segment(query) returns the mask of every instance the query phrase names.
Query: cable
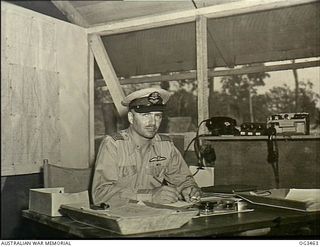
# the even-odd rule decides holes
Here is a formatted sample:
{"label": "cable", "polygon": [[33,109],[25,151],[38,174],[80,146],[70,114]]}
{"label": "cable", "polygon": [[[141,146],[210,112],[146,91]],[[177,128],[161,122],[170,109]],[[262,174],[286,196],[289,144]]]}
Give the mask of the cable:
{"label": "cable", "polygon": [[276,135],[276,129],[272,126],[268,128],[268,143],[267,141],[268,149],[268,155],[267,160],[272,166],[273,171],[275,179],[276,188],[279,188],[280,183],[279,172],[279,162],[278,164],[279,157],[279,153]]}
{"label": "cable", "polygon": [[196,138],[195,136],[190,142],[187,147],[185,151],[184,150],[183,158],[185,158],[185,156],[192,143]]}
{"label": "cable", "polygon": [[204,120],[200,122],[198,126],[195,139],[194,146],[195,153],[198,160],[198,166],[201,170],[204,166],[203,161],[203,157],[200,151],[200,145],[199,134],[199,130],[202,124],[208,120]]}
{"label": "cable", "polygon": [[211,119],[207,119],[200,122],[197,128],[196,135],[190,142],[187,146],[186,150],[184,151],[183,158],[185,158],[187,152],[193,142],[194,142],[194,153],[196,156],[197,160],[198,164],[197,162],[198,167],[196,171],[192,176],[194,176],[198,173],[200,169],[204,169],[205,166],[206,168],[206,162],[208,162],[210,163],[216,159],[215,153],[214,149],[211,149],[207,147],[204,148],[203,145],[201,148],[200,141],[200,137],[205,136],[207,135],[199,135],[199,131],[202,124],[209,121]]}
{"label": "cable", "polygon": [[200,151],[200,145],[199,136],[200,138],[199,131],[200,127],[203,123],[207,121],[208,120],[204,120],[200,122],[197,128],[196,135],[190,142],[187,147],[185,151],[184,150],[183,158],[185,158],[185,156],[192,143],[194,142],[194,152],[197,158],[198,162],[198,167],[196,171],[192,176],[194,176],[198,173],[200,169],[203,169],[204,165],[202,160],[203,158]]}

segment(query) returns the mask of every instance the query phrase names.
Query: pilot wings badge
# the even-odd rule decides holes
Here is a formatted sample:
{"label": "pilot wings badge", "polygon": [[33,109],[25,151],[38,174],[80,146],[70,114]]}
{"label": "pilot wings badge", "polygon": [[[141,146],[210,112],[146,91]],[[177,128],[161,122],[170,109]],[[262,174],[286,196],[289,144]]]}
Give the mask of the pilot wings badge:
{"label": "pilot wings badge", "polygon": [[158,156],[154,156],[156,157],[152,157],[149,161],[150,162],[157,162],[162,161],[168,159],[166,157]]}

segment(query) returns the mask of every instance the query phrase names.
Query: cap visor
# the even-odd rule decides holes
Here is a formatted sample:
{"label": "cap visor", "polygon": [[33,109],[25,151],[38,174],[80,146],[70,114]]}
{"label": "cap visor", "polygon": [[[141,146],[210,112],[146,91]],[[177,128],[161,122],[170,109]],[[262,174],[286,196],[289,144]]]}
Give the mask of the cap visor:
{"label": "cap visor", "polygon": [[165,110],[165,106],[163,105],[154,105],[150,106],[141,106],[137,107],[137,106],[130,108],[133,109],[138,113],[143,113],[159,111],[161,112]]}

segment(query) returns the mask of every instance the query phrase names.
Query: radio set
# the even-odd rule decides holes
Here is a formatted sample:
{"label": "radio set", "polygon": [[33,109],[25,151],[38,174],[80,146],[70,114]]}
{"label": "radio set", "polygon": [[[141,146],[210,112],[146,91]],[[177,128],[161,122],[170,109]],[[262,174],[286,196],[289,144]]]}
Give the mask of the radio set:
{"label": "radio set", "polygon": [[309,113],[281,113],[279,114],[272,115],[268,118],[267,122],[267,126],[269,127],[273,127],[276,129],[276,133],[279,134],[285,134],[308,135],[310,132],[310,120]]}
{"label": "radio set", "polygon": [[213,136],[227,135],[242,136],[258,136],[269,135],[270,129],[273,128],[276,130],[276,134],[280,134],[286,135],[290,134],[301,135],[309,135],[310,131],[310,120],[309,113],[281,113],[272,115],[267,119],[267,123],[251,122],[246,122],[242,123],[240,127],[240,132],[237,128],[237,123],[235,119],[229,117],[223,116],[212,117],[212,118],[205,120],[206,126]]}
{"label": "radio set", "polygon": [[241,124],[240,129],[241,127],[240,134],[240,135],[245,136],[256,136],[267,135],[267,125],[266,123],[262,123],[244,122],[246,123]]}

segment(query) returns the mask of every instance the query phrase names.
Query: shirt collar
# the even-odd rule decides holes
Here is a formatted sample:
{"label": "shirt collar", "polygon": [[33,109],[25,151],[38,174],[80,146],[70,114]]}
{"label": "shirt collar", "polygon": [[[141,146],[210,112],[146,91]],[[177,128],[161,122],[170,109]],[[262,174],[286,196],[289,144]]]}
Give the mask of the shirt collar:
{"label": "shirt collar", "polygon": [[[132,155],[139,146],[140,145],[137,145],[133,137],[132,133],[132,129],[129,127],[128,129],[124,130],[128,138],[129,151],[129,155]],[[155,137],[151,139],[150,144],[154,146],[161,139],[158,133],[154,136]]]}

